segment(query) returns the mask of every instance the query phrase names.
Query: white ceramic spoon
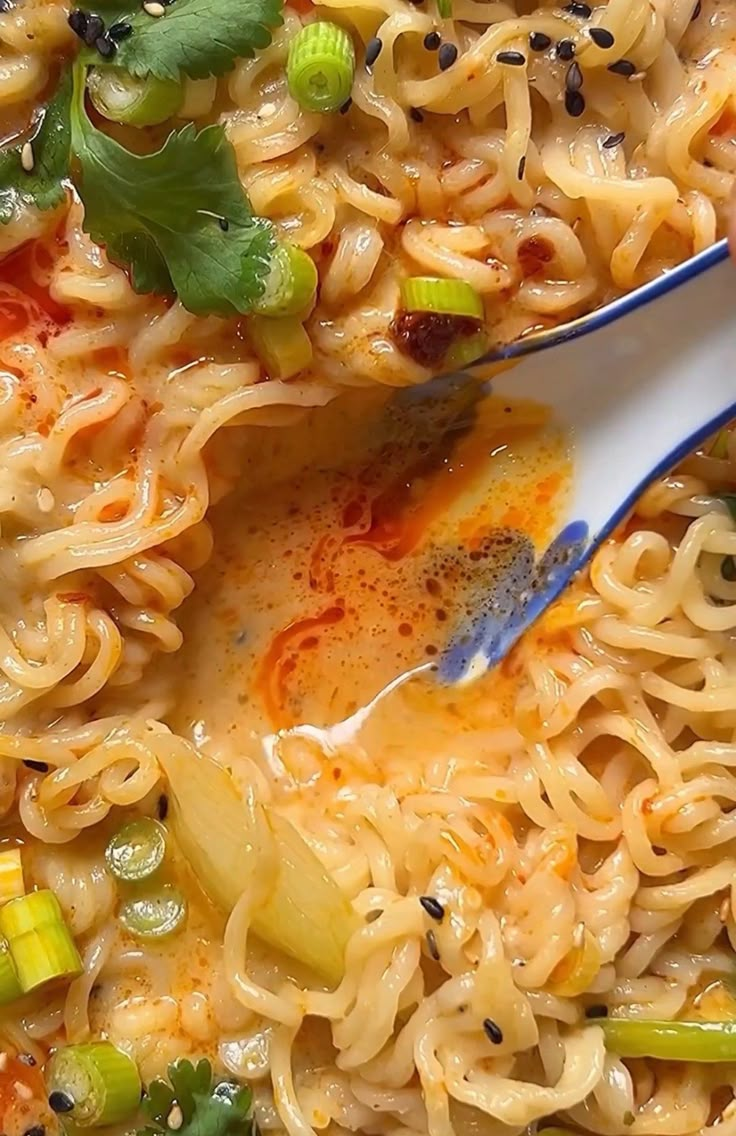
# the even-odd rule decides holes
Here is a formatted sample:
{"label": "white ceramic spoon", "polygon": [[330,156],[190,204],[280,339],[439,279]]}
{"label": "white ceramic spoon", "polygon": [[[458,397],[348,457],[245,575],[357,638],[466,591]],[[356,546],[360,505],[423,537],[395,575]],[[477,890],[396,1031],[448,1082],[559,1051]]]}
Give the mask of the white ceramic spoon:
{"label": "white ceramic spoon", "polygon": [[727,262],[726,242],[720,242],[667,274],[586,317],[502,348],[488,359],[526,358],[491,383],[493,391],[548,404],[558,420],[571,426],[574,433],[574,485],[566,521],[547,551],[536,561],[530,549],[520,556],[503,579],[479,600],[472,620],[455,634],[439,663],[438,676],[443,682],[463,682],[499,661],[523,632],[555,598],[627,512],[651,479],[666,471],[708,435],[736,415],[736,267]]}

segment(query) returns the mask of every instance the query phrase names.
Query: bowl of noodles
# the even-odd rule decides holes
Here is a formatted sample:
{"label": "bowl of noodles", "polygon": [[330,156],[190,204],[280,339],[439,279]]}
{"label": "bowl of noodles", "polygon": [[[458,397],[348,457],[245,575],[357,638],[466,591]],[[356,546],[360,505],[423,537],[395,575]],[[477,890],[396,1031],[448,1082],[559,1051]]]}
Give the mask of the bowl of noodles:
{"label": "bowl of noodles", "polygon": [[[57,0],[5,0],[0,7],[0,572],[0,1130],[7,1136],[60,1136],[64,1133],[333,1136],[586,1136],[728,1134],[734,1123],[736,879],[736,438],[723,408],[682,433],[624,487],[612,474],[597,554],[517,641],[471,682],[436,681],[453,632],[478,609],[478,582],[498,578],[526,539],[538,550],[551,544],[573,501],[577,438],[508,370],[482,398],[478,381],[448,382],[434,399],[422,396],[433,376],[511,357],[667,281],[723,238],[736,168],[736,10],[730,0],[576,0],[558,7],[533,0],[105,0],[76,8]],[[660,302],[639,310],[653,353],[659,343],[698,345],[685,316],[664,319]],[[726,305],[727,265],[709,268],[714,303],[687,306],[694,325]],[[636,414],[642,446],[655,434],[656,403]],[[680,410],[700,396],[683,363]],[[602,328],[617,351],[627,320]]]}

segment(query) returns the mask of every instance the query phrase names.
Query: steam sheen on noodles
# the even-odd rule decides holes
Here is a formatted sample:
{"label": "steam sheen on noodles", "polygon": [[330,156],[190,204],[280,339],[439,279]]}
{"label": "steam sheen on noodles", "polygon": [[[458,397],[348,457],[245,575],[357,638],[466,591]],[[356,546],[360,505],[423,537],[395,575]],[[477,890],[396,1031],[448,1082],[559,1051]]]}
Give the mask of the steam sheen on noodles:
{"label": "steam sheen on noodles", "polygon": [[[349,112],[328,118],[298,108],[283,73],[289,43],[312,11],[290,6],[272,44],[219,80],[188,81],[183,118],[225,124],[252,207],[317,261],[320,297],[308,323],[315,365],[291,382],[264,378],[233,321],[194,317],[179,303],[135,295],[127,278],[83,232],[78,200],[43,215],[25,206],[2,228],[0,384],[0,806],[9,839],[23,840],[27,883],[54,891],[81,952],[84,971],[67,988],[31,996],[0,1020],[3,1048],[44,1060],[50,1047],[105,1036],[134,1057],[146,1082],[178,1057],[205,1055],[253,1088],[259,1126],[297,1136],[347,1133],[516,1136],[550,1117],[602,1136],[736,1132],[725,1065],[624,1060],[607,1051],[595,1007],[628,1019],[723,1018],[736,943],[736,645],[736,582],[722,568],[736,553],[735,523],[717,494],[736,485],[736,442],[695,455],[647,491],[632,519],[599,553],[590,571],[495,672],[461,693],[429,695],[420,681],[396,688],[365,731],[286,729],[245,755],[223,739],[201,741],[261,808],[294,825],[358,915],[334,989],[251,933],[262,896],[247,888],[226,919],[216,914],[178,863],[192,893],[186,928],[163,945],[135,945],[114,916],[119,897],[102,855],[117,808],[155,815],[169,759],[195,753],[167,725],[178,693],[157,661],[182,645],[177,616],[213,546],[206,511],[235,484],[248,427],[278,428],[333,400],[346,385],[412,385],[428,375],[388,334],[403,277],[419,273],[466,280],[482,295],[493,337],[507,338],[574,315],[667,269],[720,236],[736,168],[736,11],[728,0],[609,0],[594,7],[590,23],[614,35],[615,53],[597,46],[574,13],[543,3],[454,0],[451,20],[408,0],[323,0],[315,8],[350,30],[360,45],[376,34],[384,45],[372,68],[359,61]],[[73,40],[61,3],[27,0],[0,13],[0,102],[11,136],[42,97]],[[531,32],[573,41],[585,85],[585,113],[574,119],[565,107],[566,60],[527,49]],[[422,42],[436,28],[460,53],[444,72]],[[432,744],[416,747],[414,733],[429,716]],[[504,51],[523,51],[523,67],[498,62]],[[434,920],[418,897],[434,897],[443,914]],[[608,70],[624,57],[636,67],[628,77]]]}

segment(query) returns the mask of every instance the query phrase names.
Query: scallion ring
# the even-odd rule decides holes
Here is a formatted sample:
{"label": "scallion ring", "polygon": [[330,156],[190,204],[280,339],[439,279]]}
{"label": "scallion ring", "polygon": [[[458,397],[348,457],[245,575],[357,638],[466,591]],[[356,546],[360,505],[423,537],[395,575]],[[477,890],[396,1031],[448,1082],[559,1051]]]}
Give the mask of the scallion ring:
{"label": "scallion ring", "polygon": [[342,27],[327,21],[318,21],[304,26],[291,42],[287,62],[287,81],[292,96],[303,109],[322,113],[336,111],[346,102],[351,92],[355,70],[355,52],[351,38]]}
{"label": "scallion ring", "polygon": [[488,338],[485,332],[480,331],[476,333],[458,337],[450,347],[445,357],[443,366],[452,370],[461,370],[475,362],[484,355],[488,348]]}
{"label": "scallion ring", "polygon": [[20,984],[16,967],[9,946],[5,940],[0,939],[0,1005],[5,1005],[16,1000],[22,996],[23,990]]}
{"label": "scallion ring", "polygon": [[604,1033],[606,1047],[612,1052],[624,1058],[642,1057],[672,1061],[690,1061],[708,1063],[736,1061],[736,1021],[680,1021],[672,1022],[635,1019],[608,1018],[600,1023]]}
{"label": "scallion ring", "polygon": [[289,378],[306,368],[311,363],[313,355],[312,345],[308,335],[299,320],[291,316],[278,319],[255,316],[248,321],[248,330],[253,348],[263,365],[266,372],[270,378],[282,380]]}
{"label": "scallion ring", "polygon": [[0,908],[0,931],[7,940],[22,991],[26,993],[52,980],[77,977],[83,969],[80,957],[55,895],[49,890],[44,889],[12,900]]}
{"label": "scallion ring", "polygon": [[144,127],[158,124],[172,117],[180,109],[183,99],[183,87],[178,81],[158,78],[150,75],[143,79],[137,78],[121,68],[113,67],[94,68],[90,73],[87,82],[91,100],[97,111],[106,119],[135,127]]}
{"label": "scallion ring", "polygon": [[122,1123],[134,1115],[139,1105],[141,1093],[141,1081],[136,1065],[130,1057],[108,1041],[62,1047],[53,1054],[46,1068],[46,1084],[51,1099],[56,1093],[73,1102],[73,1107],[65,1112],[65,1118],[80,1127],[93,1127]]}
{"label": "scallion ring", "polygon": [[128,882],[143,880],[154,874],[163,862],[166,850],[166,840],[165,831],[159,823],[150,818],[142,817],[125,824],[112,838],[108,843],[105,854],[107,865],[111,873],[120,880]]}
{"label": "scallion ring", "polygon": [[485,316],[482,298],[470,284],[461,280],[430,277],[411,277],[404,280],[401,285],[401,302],[403,310],[410,312],[432,312],[440,314],[462,316],[480,320]]}
{"label": "scallion ring", "polygon": [[289,243],[283,243],[277,246],[272,258],[272,267],[266,282],[264,293],[255,305],[255,311],[261,315],[272,317],[292,316],[304,310],[312,299],[316,291],[318,279],[316,267],[311,257],[299,247]]}
{"label": "scallion ring", "polygon": [[136,938],[147,939],[162,939],[174,933],[182,927],[187,917],[187,903],[185,897],[174,885],[165,884],[159,887],[148,886],[145,890],[138,891],[124,902],[119,911],[119,919],[126,930]]}

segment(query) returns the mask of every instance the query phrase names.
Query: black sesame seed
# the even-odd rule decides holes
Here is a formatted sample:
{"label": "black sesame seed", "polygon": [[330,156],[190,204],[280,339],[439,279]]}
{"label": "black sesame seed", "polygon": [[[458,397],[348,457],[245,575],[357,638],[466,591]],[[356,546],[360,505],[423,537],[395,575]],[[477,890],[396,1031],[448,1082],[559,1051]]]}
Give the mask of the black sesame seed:
{"label": "black sesame seed", "polygon": [[31,760],[29,759],[22,762],[28,768],[38,772],[45,773],[49,771],[49,766],[46,762]]}
{"label": "black sesame seed", "polygon": [[565,107],[568,114],[572,117],[576,118],[581,116],[585,109],[585,101],[581,92],[577,91],[565,91]]}
{"label": "black sesame seed", "polygon": [[80,9],[73,9],[68,16],[68,24],[72,31],[80,38],[84,38],[87,30],[88,18],[86,13]]}
{"label": "black sesame seed", "polygon": [[434,51],[439,49],[441,42],[441,37],[439,32],[435,31],[431,31],[424,37],[423,44],[426,50]]}
{"label": "black sesame seed", "polygon": [[588,1019],[593,1019],[604,1018],[608,1016],[608,1008],[602,1004],[593,1004],[585,1008],[585,1017]]}
{"label": "black sesame seed", "polygon": [[432,896],[427,895],[419,897],[419,902],[425,911],[430,917],[438,922],[442,922],[445,914],[445,908],[441,902]]}
{"label": "black sesame seed", "polygon": [[157,804],[157,816],[160,821],[164,821],[168,815],[169,803],[168,798],[166,794],[161,794],[158,799]]}
{"label": "black sesame seed", "polygon": [[456,45],[452,43],[443,43],[439,49],[438,58],[439,69],[442,71],[449,69],[456,61],[458,54],[458,49]]}
{"label": "black sesame seed", "polygon": [[550,47],[552,42],[551,37],[541,32],[532,32],[529,37],[529,44],[532,51],[537,52],[541,52],[546,50]]}
{"label": "black sesame seed", "polygon": [[440,954],[436,939],[435,933],[432,929],[428,929],[425,936],[428,950],[431,957],[436,961],[440,961]]}
{"label": "black sesame seed", "polygon": [[412,120],[417,123],[422,123],[424,120],[424,116],[420,109],[413,107],[409,107],[409,115]]}
{"label": "black sesame seed", "polygon": [[736,582],[736,559],[732,556],[725,556],[721,565],[721,572],[722,578],[728,582]]}
{"label": "black sesame seed", "polygon": [[75,1101],[71,1095],[61,1090],[54,1090],[49,1094],[48,1101],[50,1107],[56,1114],[62,1114],[72,1112],[75,1106]]}
{"label": "black sesame seed", "polygon": [[637,68],[635,64],[629,60],[625,59],[621,59],[607,66],[608,71],[612,73],[626,77],[629,77],[637,72]]}
{"label": "black sesame seed", "polygon": [[691,17],[691,21],[696,20],[700,16],[702,9],[702,4],[701,0],[697,0],[696,4]]}
{"label": "black sesame seed", "polygon": [[573,59],[576,50],[574,41],[567,39],[563,39],[557,44],[556,51],[558,58],[565,62],[569,62]]}
{"label": "black sesame seed", "polygon": [[91,47],[95,45],[96,40],[104,34],[105,28],[104,22],[100,16],[96,14],[89,14],[87,17],[87,25],[83,37],[86,44]]}
{"label": "black sesame seed", "polygon": [[366,67],[371,67],[380,55],[383,45],[382,40],[378,37],[372,37],[367,43],[365,51],[365,63]]}
{"label": "black sesame seed", "polygon": [[218,222],[220,227],[223,232],[228,232],[230,225],[228,219],[224,217],[219,217]]}
{"label": "black sesame seed", "polygon": [[24,1130],[23,1136],[45,1136],[46,1130],[44,1124],[35,1124]]}
{"label": "black sesame seed", "polygon": [[621,144],[625,138],[625,133],[624,131],[608,136],[602,143],[603,148],[607,149],[611,149]]}
{"label": "black sesame seed", "polygon": [[119,21],[110,26],[107,33],[110,38],[117,43],[129,37],[133,32],[132,26],[124,21]]}
{"label": "black sesame seed", "polygon": [[339,113],[344,116],[349,110],[353,103],[352,97],[349,97],[343,105],[339,109]]}
{"label": "black sesame seed", "polygon": [[519,181],[523,180],[525,171],[526,161],[526,156],[522,156],[519,162],[517,169],[517,178]]}
{"label": "black sesame seed", "polygon": [[491,1042],[496,1045],[503,1043],[503,1032],[496,1022],[489,1018],[483,1019],[483,1028],[486,1035]]}
{"label": "black sesame seed", "polygon": [[117,50],[116,44],[106,36],[100,36],[95,41],[95,47],[102,58],[110,60]]}
{"label": "black sesame seed", "polygon": [[592,15],[592,8],[586,3],[581,2],[581,0],[571,0],[573,1],[564,6],[564,10],[576,16],[587,19]]}
{"label": "black sesame seed", "polygon": [[510,50],[505,50],[497,53],[495,57],[496,62],[510,66],[524,66],[526,62],[526,58],[521,52]]}
{"label": "black sesame seed", "polygon": [[18,1056],[18,1061],[23,1064],[30,1067],[34,1067],[37,1065],[37,1061],[35,1057],[30,1053],[19,1053]]}
{"label": "black sesame seed", "polygon": [[667,853],[666,849],[660,846],[652,845],[652,849],[655,855],[660,856],[665,856]]}
{"label": "black sesame seed", "polygon": [[570,66],[567,72],[565,82],[567,92],[577,92],[582,88],[583,82],[583,75],[580,67],[578,61],[573,61]]}
{"label": "black sesame seed", "polygon": [[614,45],[615,41],[614,35],[607,29],[600,27],[591,27],[589,31],[590,38],[599,48],[608,49]]}

